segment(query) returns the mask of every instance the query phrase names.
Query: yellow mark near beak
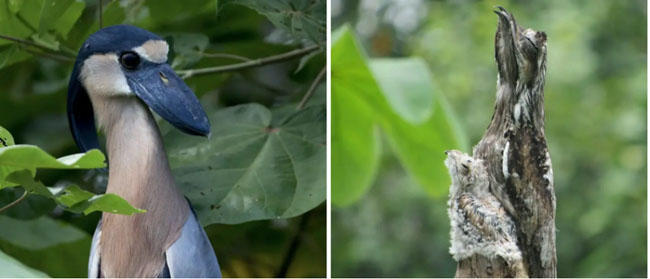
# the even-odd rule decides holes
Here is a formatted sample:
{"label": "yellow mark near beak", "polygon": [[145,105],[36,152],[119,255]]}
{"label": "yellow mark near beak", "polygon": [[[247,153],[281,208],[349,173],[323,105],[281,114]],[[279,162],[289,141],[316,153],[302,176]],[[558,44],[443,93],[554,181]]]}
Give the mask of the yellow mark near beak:
{"label": "yellow mark near beak", "polygon": [[159,74],[161,78],[161,79],[165,85],[168,85],[169,80],[168,79],[161,71]]}

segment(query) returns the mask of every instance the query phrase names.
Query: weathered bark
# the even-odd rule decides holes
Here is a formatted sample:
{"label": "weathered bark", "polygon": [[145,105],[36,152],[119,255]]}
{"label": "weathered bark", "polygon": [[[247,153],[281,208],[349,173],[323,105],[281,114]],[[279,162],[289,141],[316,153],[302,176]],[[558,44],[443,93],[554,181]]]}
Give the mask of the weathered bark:
{"label": "weathered bark", "polygon": [[495,12],[499,18],[495,42],[495,55],[499,72],[494,115],[488,128],[480,142],[474,147],[473,158],[484,162],[490,191],[499,201],[514,223],[516,228],[517,245],[521,253],[520,267],[507,264],[500,256],[476,254],[459,260],[455,277],[556,277],[555,228],[555,199],[552,168],[544,131],[544,96],[543,92],[546,66],[546,33],[518,27],[513,16],[500,7]]}

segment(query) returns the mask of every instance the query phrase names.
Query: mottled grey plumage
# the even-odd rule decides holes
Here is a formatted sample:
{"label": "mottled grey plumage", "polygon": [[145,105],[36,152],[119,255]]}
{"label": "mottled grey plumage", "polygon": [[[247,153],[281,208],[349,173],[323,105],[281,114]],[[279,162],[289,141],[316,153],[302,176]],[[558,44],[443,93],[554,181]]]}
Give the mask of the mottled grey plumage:
{"label": "mottled grey plumage", "polygon": [[517,237],[514,223],[499,202],[489,190],[488,174],[482,160],[474,158],[455,150],[445,152],[448,156],[445,162],[452,179],[452,184],[450,188],[449,205],[448,213],[451,221],[451,243],[450,252],[455,260],[459,261],[470,257],[475,254],[479,254],[489,258],[501,257],[510,266],[518,266],[521,260],[521,253],[517,246]]}
{"label": "mottled grey plumage", "polygon": [[[515,20],[514,16],[501,7],[494,12],[498,15],[498,24],[495,40],[495,57],[498,69],[497,92],[494,115],[481,141],[474,147],[473,158],[484,163],[486,172],[485,183],[481,182],[482,187],[488,187],[491,194],[515,224],[516,238],[522,257],[526,274],[531,277],[556,277],[555,230],[555,199],[551,161],[547,148],[544,130],[544,87],[546,67],[546,43],[547,37],[545,33],[521,28]],[[459,270],[456,276],[468,276],[477,274],[465,273],[460,266],[466,266],[463,262],[459,262]],[[509,273],[501,273],[506,275],[515,276]],[[499,264],[494,262],[486,264]]]}

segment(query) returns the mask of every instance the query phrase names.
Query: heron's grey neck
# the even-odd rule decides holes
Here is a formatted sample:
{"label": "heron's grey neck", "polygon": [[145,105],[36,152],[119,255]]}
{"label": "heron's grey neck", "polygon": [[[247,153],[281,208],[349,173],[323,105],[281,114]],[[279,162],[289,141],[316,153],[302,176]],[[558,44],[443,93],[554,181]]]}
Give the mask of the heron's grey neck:
{"label": "heron's grey neck", "polygon": [[[104,127],[107,139],[107,147],[109,167],[109,183],[107,192],[116,192],[127,195],[139,195],[156,187],[168,187],[176,189],[167,159],[162,140],[156,123],[149,109],[140,101],[136,98],[121,98],[113,98],[109,107],[101,110],[103,114],[100,118],[100,126]],[[120,180],[120,184],[112,183]]]}
{"label": "heron's grey neck", "polygon": [[100,125],[106,133],[109,164],[109,177],[107,193],[114,193],[124,198],[135,207],[146,209],[146,213],[129,216],[105,213],[102,219],[103,225],[101,239],[101,269],[104,277],[156,277],[164,265],[165,260],[164,253],[180,236],[182,226],[189,215],[189,205],[175,185],[166,156],[159,130],[149,109],[136,97],[113,97],[105,99],[95,97],[92,101]]}

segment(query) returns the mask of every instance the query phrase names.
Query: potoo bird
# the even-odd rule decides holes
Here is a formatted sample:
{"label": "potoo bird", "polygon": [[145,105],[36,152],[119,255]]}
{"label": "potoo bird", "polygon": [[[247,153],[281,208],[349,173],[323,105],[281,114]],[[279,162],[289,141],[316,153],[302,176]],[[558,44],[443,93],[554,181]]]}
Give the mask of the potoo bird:
{"label": "potoo bird", "polygon": [[498,200],[492,194],[489,190],[488,174],[482,160],[473,158],[456,150],[445,152],[448,156],[445,162],[452,180],[448,204],[449,206],[448,213],[451,220],[451,243],[450,252],[455,260],[459,261],[475,254],[479,254],[489,258],[501,257],[511,266],[515,266],[521,259],[521,253],[517,246],[517,237],[514,223]]}
{"label": "potoo bird", "polygon": [[[496,100],[492,119],[483,137],[473,150],[473,157],[451,154],[447,160],[453,183],[450,198],[450,214],[452,225],[452,253],[457,260],[462,251],[485,255],[485,250],[461,249],[472,246],[476,242],[454,243],[454,231],[468,226],[456,223],[460,220],[478,228],[478,220],[484,227],[475,230],[481,237],[494,239],[494,231],[507,230],[500,234],[506,243],[516,243],[524,264],[525,275],[531,277],[556,277],[555,226],[555,198],[552,167],[545,136],[544,94],[547,48],[547,33],[520,27],[512,14],[501,7],[497,7],[498,24],[495,39],[495,57],[498,71]],[[476,216],[468,214],[464,219],[452,215],[452,211],[461,212],[463,205],[473,207],[480,205],[479,209],[472,212],[483,212],[481,216],[491,216],[480,220]],[[472,166],[481,173],[464,177],[462,172],[466,172],[462,164],[458,166],[452,156],[469,160],[468,167]],[[458,192],[463,194],[468,186],[472,189],[487,189],[490,194],[480,191],[481,200],[477,200],[475,191],[471,199],[452,194]],[[495,250],[495,254],[487,257],[489,261],[504,252]],[[466,235],[459,235],[456,240],[469,241]],[[469,267],[475,263],[464,263]],[[459,270],[463,262],[459,260]],[[511,228],[515,233],[508,233]]]}

